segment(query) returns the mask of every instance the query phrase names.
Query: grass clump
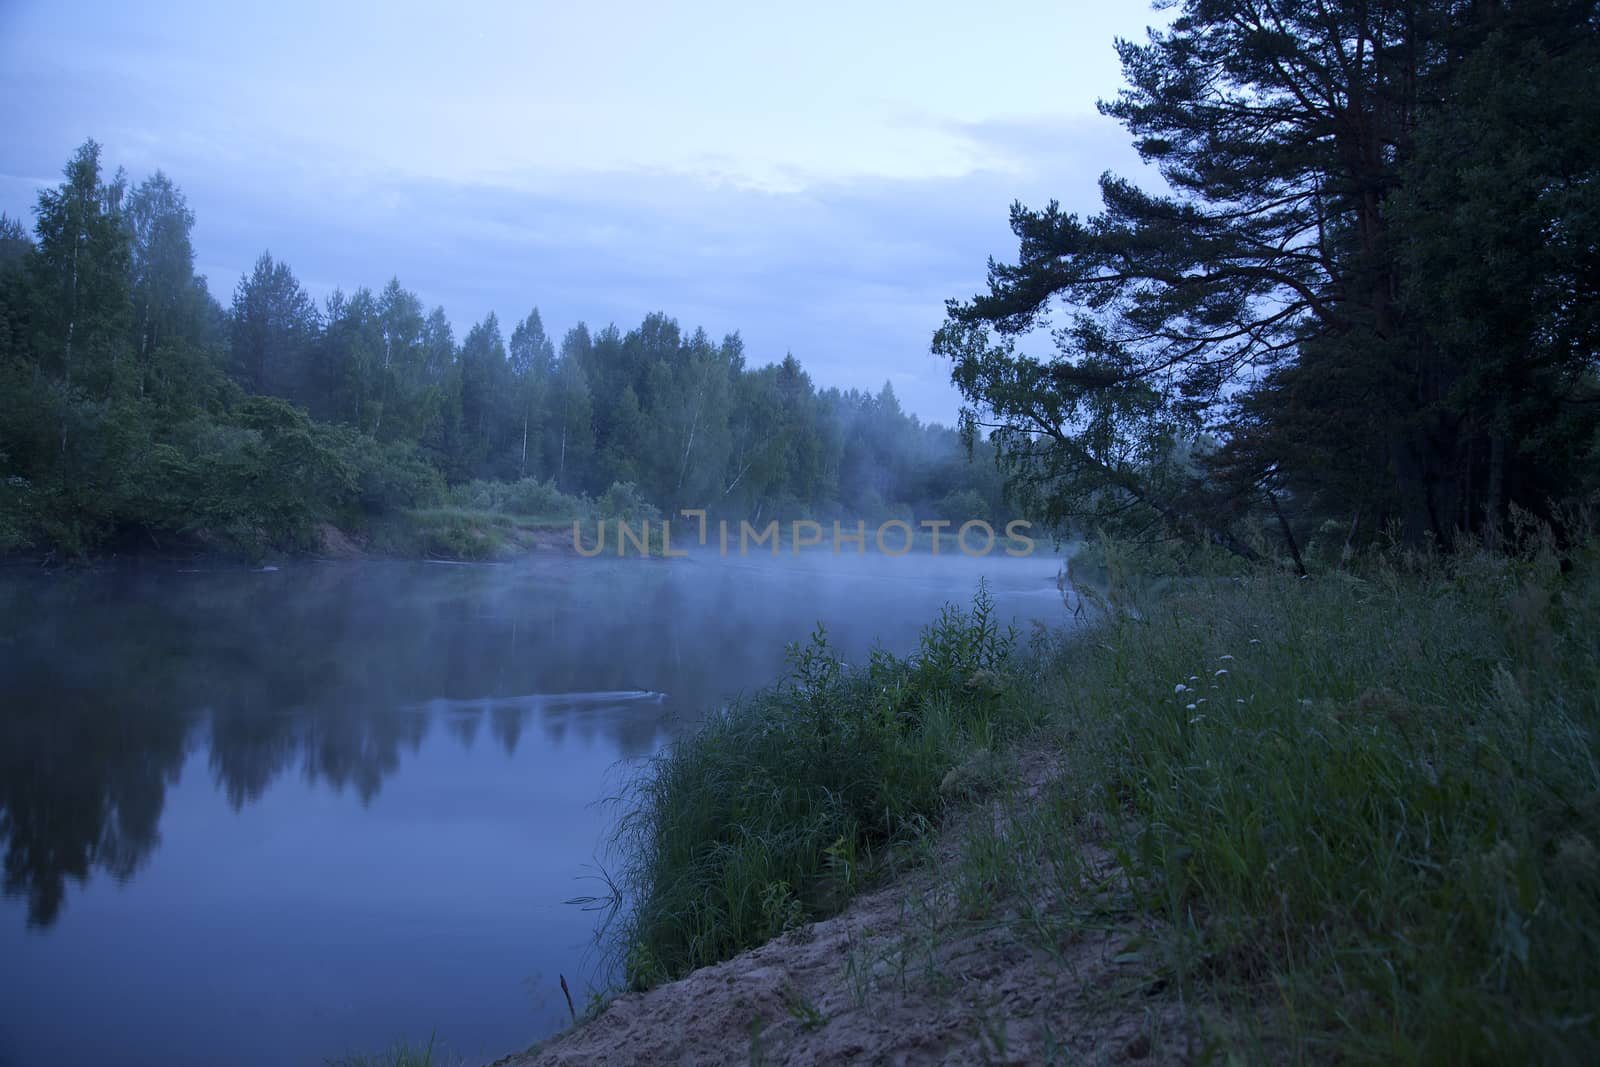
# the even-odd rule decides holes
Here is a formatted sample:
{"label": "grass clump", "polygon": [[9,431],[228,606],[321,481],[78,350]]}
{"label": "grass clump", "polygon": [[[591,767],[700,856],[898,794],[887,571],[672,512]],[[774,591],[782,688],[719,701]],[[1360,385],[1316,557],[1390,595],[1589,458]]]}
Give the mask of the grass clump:
{"label": "grass clump", "polygon": [[970,611],[950,607],[924,632],[918,652],[904,659],[876,651],[866,665],[848,666],[830,647],[820,626],[807,646],[790,646],[790,673],[782,683],[719,712],[657,759],[637,787],[634,812],[622,822],[622,842],[631,860],[624,882],[636,905],[624,920],[621,940],[627,985],[642,989],[731,956],[841,906],[876,868],[885,846],[918,832],[941,807],[940,783],[976,749],[989,749],[1032,723],[1034,707],[1013,632],[998,625],[989,592],[981,588]]}
{"label": "grass clump", "polygon": [[[1578,1062],[1600,1045],[1600,577],[1593,546],[1559,564],[1549,551],[1521,560],[1470,554],[1447,560],[1398,555],[1375,561],[1358,576],[1335,574],[1304,582],[1269,574],[1188,586],[1124,604],[1049,657],[1059,699],[1058,732],[1066,765],[1033,856],[1016,860],[1050,870],[1081,869],[1082,826],[1099,827],[1139,913],[1160,918],[1152,949],[1191,1003],[1210,1003],[1212,1037],[1252,1058],[1410,1062]],[[1062,915],[1101,899],[1086,879]]]}

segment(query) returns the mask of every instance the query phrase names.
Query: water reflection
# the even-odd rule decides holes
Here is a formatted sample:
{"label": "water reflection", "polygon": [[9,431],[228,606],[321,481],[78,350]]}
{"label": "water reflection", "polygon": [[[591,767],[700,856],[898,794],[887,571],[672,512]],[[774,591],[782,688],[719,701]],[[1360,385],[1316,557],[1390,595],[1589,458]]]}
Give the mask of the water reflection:
{"label": "water reflection", "polygon": [[82,884],[96,868],[121,881],[132,877],[159,840],[158,828],[168,785],[174,781],[183,758],[187,723],[175,716],[157,724],[153,730],[127,728],[128,706],[106,709],[92,694],[63,689],[51,700],[18,701],[6,688],[10,713],[0,720],[0,837],[5,839],[4,890],[7,895],[26,895],[29,923],[50,924],[60,914],[69,878]]}
{"label": "water reflection", "polygon": [[[236,811],[259,798],[286,774],[371,802],[406,752],[417,752],[438,725],[470,746],[487,717],[495,742],[513,754],[533,720],[555,741],[574,728],[582,736],[607,735],[621,758],[645,755],[661,742],[669,707],[657,694],[643,703],[622,689],[574,700],[558,694],[526,695],[535,681],[546,685],[619,684],[641,660],[639,642],[657,644],[653,626],[587,612],[580,627],[573,583],[546,582],[525,602],[514,595],[528,586],[530,575],[441,574],[427,569],[383,566],[306,568],[285,574],[144,572],[45,577],[18,574],[0,588],[0,707],[0,838],[5,841],[4,892],[28,899],[28,922],[48,926],[61,913],[68,881],[82,883],[97,869],[118,880],[130,879],[157,844],[167,786],[175,782],[191,746],[203,746],[214,781]],[[643,589],[659,583],[647,567],[629,576],[596,568],[587,578],[615,591],[620,579]],[[699,680],[689,671],[675,677],[689,700]],[[620,653],[599,661],[596,646]]]}
{"label": "water reflection", "polygon": [[581,976],[594,917],[560,902],[593,888],[580,880],[616,813],[595,803],[624,789],[630,761],[654,752],[685,722],[782,673],[785,646],[825,621],[831,643],[851,659],[878,643],[903,652],[946,600],[968,600],[980,574],[988,574],[1004,614],[1065,619],[1050,562],[830,560],[547,561],[477,568],[397,564],[303,565],[272,573],[111,570],[73,575],[0,572],[0,824],[6,900],[0,902],[0,1000],[0,1062],[215,1063],[307,1063],[439,1029],[459,1052],[491,1060],[560,1026],[566,1010],[550,975]]}

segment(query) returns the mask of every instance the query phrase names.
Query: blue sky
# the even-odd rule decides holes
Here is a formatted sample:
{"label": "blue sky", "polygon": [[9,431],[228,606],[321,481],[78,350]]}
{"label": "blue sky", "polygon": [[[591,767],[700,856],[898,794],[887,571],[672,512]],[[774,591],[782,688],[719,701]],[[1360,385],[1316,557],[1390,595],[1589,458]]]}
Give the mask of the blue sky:
{"label": "blue sky", "polygon": [[819,384],[873,388],[891,379],[905,406],[926,418],[950,422],[960,401],[928,345],[946,300],[981,288],[986,257],[1015,255],[1005,216],[1011,200],[1093,211],[1099,173],[1140,171],[1125,132],[1094,109],[1121,86],[1113,38],[1138,37],[1162,16],[1141,2],[964,4],[563,3],[344,4],[64,3],[0,0],[0,210],[25,217],[76,146],[91,135],[136,180],[161,167],[184,189],[195,212],[198,267],[224,305],[242,273],[264,248],[288,262],[314,296],[399,280],[450,314],[460,333],[492,309],[508,324],[536,305],[554,334],[580,320],[629,328],[654,309],[716,335],[739,329],[754,363],[796,353]]}

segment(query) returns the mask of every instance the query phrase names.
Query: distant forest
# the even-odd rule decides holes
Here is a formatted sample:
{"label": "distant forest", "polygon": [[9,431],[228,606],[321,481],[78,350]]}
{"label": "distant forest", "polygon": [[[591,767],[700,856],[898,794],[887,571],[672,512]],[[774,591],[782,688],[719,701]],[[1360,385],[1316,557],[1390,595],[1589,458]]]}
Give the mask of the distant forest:
{"label": "distant forest", "polygon": [[602,495],[661,509],[700,508],[734,519],[1007,518],[992,449],[980,440],[970,456],[956,431],[906,414],[887,382],[877,393],[816,387],[795,356],[753,367],[737,332],[716,341],[657,312],[629,331],[575,325],[556,341],[535,308],[506,329],[493,312],[458,341],[447,316],[392,280],[381,290],[338,291],[316,304],[287,264],[264,252],[222,306],[194,270],[193,215],[180,188],[159,171],[134,186],[120,169],[108,179],[99,144],[89,140],[67,163],[61,185],[40,193],[33,229],[0,215],[0,552],[88,553],[174,547],[248,552],[315,550],[322,523],[358,532],[380,516],[450,503],[512,500],[557,516]]}

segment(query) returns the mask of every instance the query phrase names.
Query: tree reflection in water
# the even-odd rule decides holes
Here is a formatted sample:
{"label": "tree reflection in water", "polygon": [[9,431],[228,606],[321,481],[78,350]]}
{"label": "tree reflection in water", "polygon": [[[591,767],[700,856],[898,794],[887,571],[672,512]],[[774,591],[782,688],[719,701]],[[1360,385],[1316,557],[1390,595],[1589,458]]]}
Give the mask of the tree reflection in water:
{"label": "tree reflection in water", "polygon": [[643,561],[540,559],[509,566],[445,567],[401,563],[301,564],[268,573],[239,570],[111,569],[68,575],[0,573],[0,821],[6,895],[27,897],[28,922],[47,926],[61,914],[69,881],[84,882],[94,871],[131,879],[159,843],[163,805],[191,754],[203,754],[215,787],[237,813],[289,782],[349,794],[368,806],[411,755],[440,744],[483,746],[487,737],[527,770],[531,791],[562,745],[597,746],[612,759],[640,758],[658,748],[672,728],[783,672],[785,647],[826,619],[831,643],[847,656],[861,656],[876,640],[905,652],[946,600],[967,601],[981,572],[1000,593],[1061,615],[1052,561],[843,558],[822,555],[800,559]]}
{"label": "tree reflection in water", "polygon": [[157,846],[165,796],[195,746],[207,749],[211,777],[236,812],[290,774],[370,803],[407,753],[419,751],[437,724],[469,746],[487,717],[493,741],[514,756],[532,718],[542,721],[546,743],[558,743],[574,725],[587,737],[603,736],[623,759],[646,754],[664,737],[667,708],[658,702],[600,701],[581,706],[535,692],[535,682],[586,688],[616,684],[625,669],[598,659],[593,648],[635,649],[654,627],[590,618],[575,627],[576,590],[558,586],[534,600],[516,598],[506,575],[457,574],[397,565],[297,568],[294,574],[123,572],[62,576],[8,575],[0,591],[0,838],[4,843],[4,893],[26,898],[29,924],[48,927],[61,914],[69,882],[85,883],[96,870],[119,880],[131,879]]}

